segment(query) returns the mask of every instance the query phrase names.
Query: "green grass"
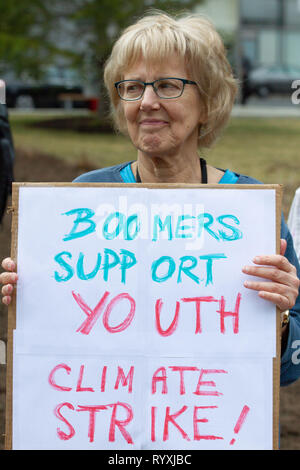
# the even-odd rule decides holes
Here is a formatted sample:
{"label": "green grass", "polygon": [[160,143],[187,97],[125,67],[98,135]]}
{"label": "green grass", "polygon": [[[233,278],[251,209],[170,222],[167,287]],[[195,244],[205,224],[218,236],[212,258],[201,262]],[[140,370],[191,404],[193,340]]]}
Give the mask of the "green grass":
{"label": "green grass", "polygon": [[[285,188],[284,199],[284,210],[287,215],[295,190],[300,184],[300,120],[293,118],[232,118],[227,128],[215,146],[211,149],[202,151],[209,164],[222,168],[229,168],[239,173],[247,174],[266,183],[276,183],[283,184]],[[135,159],[136,152],[129,140],[123,136],[111,134],[81,133],[77,132],[27,127],[36,120],[47,119],[45,115],[34,115],[24,116],[15,114],[10,117],[15,146],[47,153],[67,161],[77,163],[84,161],[97,168],[112,165],[121,162]]]}
{"label": "green grass", "polygon": [[208,161],[213,165],[232,169],[237,172],[249,175],[265,183],[273,183],[282,184],[284,188],[283,207],[286,218],[295,192],[300,185],[300,119],[276,118],[272,119],[246,118],[234,118],[230,123],[218,144],[206,154]]}
{"label": "green grass", "polygon": [[116,164],[120,162],[135,159],[135,151],[132,145],[128,139],[122,136],[112,134],[80,133],[74,131],[36,128],[29,126],[38,120],[47,120],[47,116],[41,114],[40,116],[31,115],[25,116],[14,115],[10,116],[10,120],[15,146],[25,148],[31,151],[37,150],[57,157],[69,162],[76,164],[84,161],[97,168]]}
{"label": "green grass", "polygon": [[299,131],[300,127],[300,120],[296,119],[274,119],[234,118],[231,122],[224,134],[222,138],[212,151],[208,152],[210,162],[217,165],[219,161],[239,172],[245,173],[269,183],[282,183],[292,177],[298,177],[298,182],[300,182],[299,175],[290,174],[300,170],[300,135]]}

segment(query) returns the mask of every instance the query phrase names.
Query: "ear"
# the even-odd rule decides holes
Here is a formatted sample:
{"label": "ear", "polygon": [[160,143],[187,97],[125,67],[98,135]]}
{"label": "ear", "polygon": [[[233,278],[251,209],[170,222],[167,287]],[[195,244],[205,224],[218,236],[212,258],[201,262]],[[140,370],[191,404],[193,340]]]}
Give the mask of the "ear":
{"label": "ear", "polygon": [[206,126],[205,125],[206,123],[202,121],[201,122],[198,127],[198,137],[200,140],[202,136],[203,137],[206,133],[206,129],[205,131]]}

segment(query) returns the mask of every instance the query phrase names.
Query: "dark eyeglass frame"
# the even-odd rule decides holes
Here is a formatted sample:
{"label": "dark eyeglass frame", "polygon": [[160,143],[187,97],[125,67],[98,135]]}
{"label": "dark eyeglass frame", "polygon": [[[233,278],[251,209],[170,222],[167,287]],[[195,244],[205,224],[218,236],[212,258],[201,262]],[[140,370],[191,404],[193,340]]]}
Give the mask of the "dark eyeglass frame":
{"label": "dark eyeglass frame", "polygon": [[[135,101],[139,100],[143,97],[146,87],[146,86],[151,85],[153,89],[157,96],[161,99],[175,99],[180,97],[183,93],[186,84],[196,85],[198,84],[194,81],[176,77],[164,77],[151,82],[144,82],[140,80],[136,80],[132,79],[122,80],[115,83],[114,84],[120,98],[125,101]],[[182,82],[183,84],[181,92],[178,96],[172,97],[162,97],[159,95],[155,86],[155,83],[164,80],[170,80],[170,79],[174,80],[178,80]],[[126,82],[136,82],[141,84],[145,87],[144,88],[141,95],[138,98],[128,99],[122,97],[119,92],[119,86],[121,83],[125,83]]]}

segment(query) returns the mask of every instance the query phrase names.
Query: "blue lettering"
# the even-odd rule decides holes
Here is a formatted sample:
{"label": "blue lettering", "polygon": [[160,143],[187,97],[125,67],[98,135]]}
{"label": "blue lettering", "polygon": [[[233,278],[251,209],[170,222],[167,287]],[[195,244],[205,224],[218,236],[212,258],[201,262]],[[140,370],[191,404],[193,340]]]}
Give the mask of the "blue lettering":
{"label": "blue lettering", "polygon": [[166,216],[165,220],[163,223],[159,215],[155,215],[154,217],[153,236],[153,241],[157,241],[158,237],[158,227],[159,225],[159,230],[162,231],[167,227],[168,233],[168,240],[172,240],[172,234],[171,221],[171,217],[170,215]]}
{"label": "blue lettering", "polygon": [[[135,239],[137,235],[140,230],[140,225],[137,214],[132,214],[134,215],[129,216],[126,223],[126,227],[124,237],[127,240],[131,240]],[[136,224],[134,226],[134,232],[132,233],[130,233],[130,228],[132,224]]]}
{"label": "blue lettering", "polygon": [[65,282],[69,280],[73,277],[74,271],[72,267],[64,260],[64,257],[71,259],[72,257],[71,253],[67,252],[68,251],[64,251],[62,252],[57,254],[54,258],[55,261],[65,270],[67,274],[65,276],[61,275],[56,271],[55,271],[54,275],[56,282],[60,282],[64,281]]}
{"label": "blue lettering", "polygon": [[[123,213],[118,212],[114,212],[109,215],[106,219],[103,226],[103,235],[106,240],[112,240],[118,236],[122,230],[123,230],[124,226],[125,217]],[[115,229],[111,232],[108,231],[108,227],[110,223],[115,217],[117,220],[117,225]]]}
{"label": "blue lettering", "polygon": [[[120,258],[119,257],[113,250],[106,248],[104,250],[104,258],[103,267],[100,269],[103,269],[103,275],[104,281],[107,281],[108,280],[108,276],[109,270],[114,268],[120,262]],[[113,259],[110,263],[110,255],[111,255]]]}
{"label": "blue lettering", "polygon": [[206,273],[207,276],[206,281],[206,286],[211,283],[212,284],[213,283],[212,268],[213,261],[214,259],[218,259],[227,258],[227,256],[221,253],[219,254],[213,254],[203,255],[199,256],[199,259],[202,260],[207,260]]}
{"label": "blue lettering", "polygon": [[[197,260],[198,259],[193,256],[184,256],[180,258],[181,264],[180,262],[179,268],[177,281],[178,283],[182,282],[181,276],[181,272],[182,272],[189,277],[198,284],[199,284],[200,280],[199,277],[192,273],[191,274],[191,270],[197,265]],[[191,262],[190,266],[184,266],[184,264],[189,261]]]}
{"label": "blue lettering", "polygon": [[[198,231],[198,237],[200,237],[202,232],[203,228],[216,240],[219,241],[219,237],[218,236],[214,231],[209,228],[213,223],[214,220],[212,215],[208,213],[203,213],[198,215],[199,226]],[[204,219],[207,219],[205,222]]]}
{"label": "blue lettering", "polygon": [[[152,273],[152,277],[153,281],[158,282],[163,282],[170,278],[173,274],[176,268],[176,266],[175,262],[173,258],[168,256],[162,256],[157,260],[152,263],[152,268],[151,266]],[[164,276],[158,277],[157,274],[157,270],[160,265],[166,262],[168,263],[168,271]]]}
{"label": "blue lettering", "polygon": [[226,232],[222,230],[219,230],[219,233],[222,239],[226,241],[232,241],[240,239],[244,236],[243,235],[241,231],[235,227],[224,222],[224,218],[229,218],[235,222],[235,224],[239,225],[240,223],[239,219],[236,216],[228,214],[229,215],[222,215],[218,217],[217,218],[218,222],[225,227],[231,230],[232,234],[226,234]]}
{"label": "blue lettering", "polygon": [[121,273],[121,282],[124,283],[126,282],[126,271],[137,263],[134,253],[124,249],[120,249],[121,259],[120,265]]}
{"label": "blue lettering", "polygon": [[101,255],[99,252],[97,255],[97,259],[95,267],[90,273],[86,274],[84,272],[83,264],[84,258],[84,254],[80,252],[78,259],[77,266],[77,275],[79,279],[84,280],[88,280],[94,278],[98,272],[100,268],[101,262]]}
{"label": "blue lettering", "polygon": [[[182,215],[178,217],[177,222],[175,236],[177,238],[190,238],[192,237],[192,233],[184,233],[186,230],[190,230],[194,228],[193,227],[189,225],[181,225],[184,220],[191,219],[195,219],[195,217],[190,215]],[[183,233],[181,233],[182,230]]]}
{"label": "blue lettering", "polygon": [[[96,225],[92,218],[95,214],[91,209],[85,208],[77,208],[79,209],[74,209],[67,212],[63,214],[69,216],[77,213],[77,217],[74,222],[72,229],[68,235],[63,238],[64,241],[68,241],[77,238],[83,237],[89,234],[94,232],[96,228]],[[85,229],[77,232],[77,229],[80,224],[88,224],[88,227]]]}

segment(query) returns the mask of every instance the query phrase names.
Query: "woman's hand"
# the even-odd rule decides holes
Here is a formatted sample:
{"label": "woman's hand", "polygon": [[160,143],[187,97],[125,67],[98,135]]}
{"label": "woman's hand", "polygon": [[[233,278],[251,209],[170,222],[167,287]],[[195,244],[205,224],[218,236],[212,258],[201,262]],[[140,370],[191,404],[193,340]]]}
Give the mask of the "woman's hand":
{"label": "woman's hand", "polygon": [[10,258],[5,258],[2,262],[2,268],[6,271],[0,274],[0,282],[3,286],[1,291],[2,293],[2,301],[5,305],[9,305],[11,302],[13,290],[16,283],[18,279],[17,273],[15,272],[16,268],[15,262]]}
{"label": "woman's hand", "polygon": [[299,291],[300,282],[298,278],[296,269],[284,256],[287,244],[286,240],[281,239],[280,255],[263,255],[255,257],[253,261],[257,266],[245,266],[242,271],[247,274],[262,278],[269,281],[252,281],[248,280],[244,282],[244,286],[247,288],[258,291],[259,296],[274,303],[282,312],[291,309],[295,304]]}

